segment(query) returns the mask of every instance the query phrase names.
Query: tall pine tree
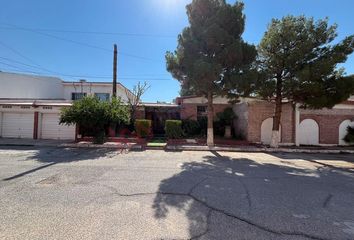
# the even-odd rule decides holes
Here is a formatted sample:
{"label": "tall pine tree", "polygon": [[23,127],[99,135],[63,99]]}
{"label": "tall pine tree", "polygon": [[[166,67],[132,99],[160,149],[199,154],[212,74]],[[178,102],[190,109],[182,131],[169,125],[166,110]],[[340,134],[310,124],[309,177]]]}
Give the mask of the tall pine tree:
{"label": "tall pine tree", "polygon": [[338,68],[338,64],[345,62],[354,49],[354,35],[347,37],[342,41],[336,44],[331,44],[337,36],[336,25],[328,25],[328,19],[320,20],[315,22],[312,18],[288,16],[280,20],[273,19],[258,47],[258,57],[260,76],[258,83],[258,94],[264,98],[269,100],[275,102],[275,108],[273,120],[273,131],[271,143],[271,147],[278,147],[279,141],[279,128],[282,111],[282,104],[285,102],[300,103],[302,107],[315,108],[331,108],[336,104],[347,99],[353,93],[354,85],[354,75],[346,76],[343,68]]}
{"label": "tall pine tree", "polygon": [[245,21],[245,16],[242,11],[244,6],[243,3],[237,2],[233,5],[225,3],[225,0],[193,0],[191,4],[187,5],[187,12],[189,24],[178,37],[178,45],[175,51],[166,53],[167,69],[181,84],[182,89],[189,89],[195,94],[206,97],[208,101],[208,119],[207,144],[210,146],[214,144],[213,129],[213,97],[217,95],[226,95],[229,93],[240,95],[235,91],[227,91],[232,86],[237,86],[237,81],[241,79],[250,68],[250,64],[254,62],[257,53],[254,46],[244,42],[241,37],[244,31]]}

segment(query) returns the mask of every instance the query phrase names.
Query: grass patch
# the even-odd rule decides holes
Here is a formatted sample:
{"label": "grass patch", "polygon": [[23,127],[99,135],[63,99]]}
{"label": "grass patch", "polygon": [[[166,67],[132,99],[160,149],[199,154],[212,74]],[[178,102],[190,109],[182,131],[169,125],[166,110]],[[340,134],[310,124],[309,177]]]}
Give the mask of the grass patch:
{"label": "grass patch", "polygon": [[162,143],[154,142],[148,142],[147,145],[149,147],[164,147],[168,144],[166,142]]}
{"label": "grass patch", "polygon": [[168,144],[167,143],[165,138],[154,138],[150,140],[149,141],[147,144],[148,147],[164,147]]}

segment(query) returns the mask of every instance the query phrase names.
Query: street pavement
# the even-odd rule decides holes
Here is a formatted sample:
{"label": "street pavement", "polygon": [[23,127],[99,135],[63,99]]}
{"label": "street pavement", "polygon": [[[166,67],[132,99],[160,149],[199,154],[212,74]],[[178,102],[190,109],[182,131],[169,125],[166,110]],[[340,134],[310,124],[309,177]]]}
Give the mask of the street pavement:
{"label": "street pavement", "polygon": [[282,153],[275,154],[261,153],[232,153],[211,151],[183,152],[148,151],[134,152],[119,151],[110,149],[98,149],[42,147],[21,147],[1,146],[0,151],[0,239],[157,239],[201,239],[205,240],[218,239],[268,239],[272,240],[285,239],[354,239],[354,155]]}

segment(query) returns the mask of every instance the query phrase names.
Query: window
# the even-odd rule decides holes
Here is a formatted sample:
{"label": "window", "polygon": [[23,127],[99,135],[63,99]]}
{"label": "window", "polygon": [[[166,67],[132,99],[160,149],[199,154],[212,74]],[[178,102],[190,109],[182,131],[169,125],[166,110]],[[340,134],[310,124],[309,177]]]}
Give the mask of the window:
{"label": "window", "polygon": [[206,116],[207,114],[207,107],[205,106],[197,106],[197,116],[199,117]]}
{"label": "window", "polygon": [[52,109],[52,107],[50,106],[44,106],[43,109]]}
{"label": "window", "polygon": [[96,96],[99,100],[104,101],[109,101],[110,95],[109,93],[95,93],[95,98]]}
{"label": "window", "polygon": [[3,105],[5,106],[2,106],[2,108],[8,108],[9,109],[13,107],[8,105],[7,105]]}
{"label": "window", "polygon": [[21,109],[30,109],[32,107],[28,106],[21,106]]}
{"label": "window", "polygon": [[77,100],[81,99],[86,96],[86,93],[72,93],[72,100]]}

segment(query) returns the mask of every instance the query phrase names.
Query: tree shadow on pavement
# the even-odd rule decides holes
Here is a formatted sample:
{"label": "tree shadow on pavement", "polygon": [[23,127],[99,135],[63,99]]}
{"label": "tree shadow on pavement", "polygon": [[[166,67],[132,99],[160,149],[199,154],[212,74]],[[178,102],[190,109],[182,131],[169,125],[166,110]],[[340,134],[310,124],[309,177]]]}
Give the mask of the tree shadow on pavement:
{"label": "tree shadow on pavement", "polygon": [[26,161],[33,160],[43,164],[37,167],[17,174],[13,176],[2,179],[4,181],[8,181],[16,179],[57,164],[68,163],[89,160],[98,160],[101,158],[107,158],[115,156],[118,154],[122,153],[121,150],[113,149],[106,149],[84,148],[71,148],[49,147],[18,147],[11,146],[7,147],[1,147],[0,150],[18,150],[22,151],[26,150],[30,152],[21,160]]}
{"label": "tree shadow on pavement", "polygon": [[153,208],[157,219],[166,219],[170,213],[171,208],[186,212],[189,223],[189,233],[191,239],[312,239],[349,239],[354,236],[340,230],[344,225],[345,219],[353,219],[354,225],[354,213],[349,213],[347,209],[354,209],[354,202],[349,200],[354,198],[354,175],[339,171],[323,171],[323,169],[307,167],[292,161],[288,161],[280,156],[277,162],[272,163],[252,160],[247,158],[234,158],[223,156],[216,152],[206,155],[202,161],[186,162],[181,167],[181,172],[160,182],[158,193],[154,200]]}

